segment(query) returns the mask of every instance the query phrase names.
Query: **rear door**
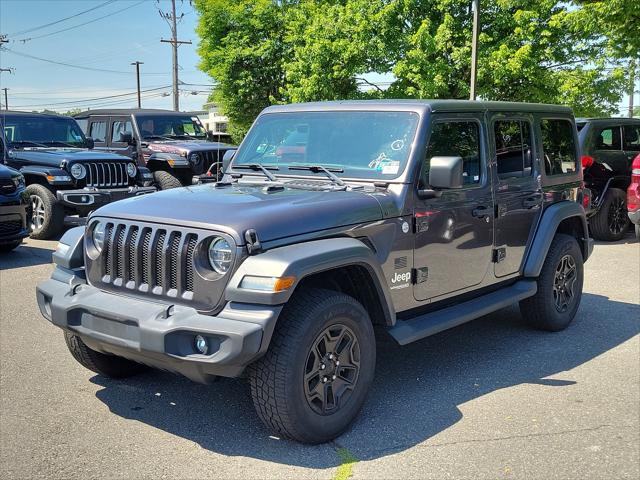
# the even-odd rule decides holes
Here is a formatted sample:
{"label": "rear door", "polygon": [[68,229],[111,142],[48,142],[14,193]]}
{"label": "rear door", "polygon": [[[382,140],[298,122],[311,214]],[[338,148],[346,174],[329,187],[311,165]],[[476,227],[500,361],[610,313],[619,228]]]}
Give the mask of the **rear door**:
{"label": "rear door", "polygon": [[417,188],[429,188],[429,167],[431,158],[435,156],[459,156],[463,158],[464,182],[463,188],[443,191],[437,199],[416,199],[414,214],[415,218],[415,237],[414,260],[415,273],[414,298],[420,301],[429,299],[436,300],[442,296],[477,285],[482,282],[490,270],[493,240],[493,203],[490,177],[487,173],[486,136],[482,121],[482,113],[450,116],[433,114],[429,142],[421,169]]}
{"label": "rear door", "polygon": [[534,139],[533,117],[525,115],[490,114],[488,122],[490,126],[490,148],[494,166],[493,170],[495,190],[495,210],[496,220],[495,237],[494,270],[496,277],[502,277],[518,272],[522,264],[526,250],[538,220],[542,208],[543,196],[541,186],[534,176],[534,159],[537,158]]}
{"label": "rear door", "polygon": [[624,173],[628,170],[627,165],[627,158],[622,147],[622,128],[617,124],[616,126],[605,126],[599,127],[595,130],[593,139],[594,145],[594,157],[598,162],[607,166],[616,174]]}

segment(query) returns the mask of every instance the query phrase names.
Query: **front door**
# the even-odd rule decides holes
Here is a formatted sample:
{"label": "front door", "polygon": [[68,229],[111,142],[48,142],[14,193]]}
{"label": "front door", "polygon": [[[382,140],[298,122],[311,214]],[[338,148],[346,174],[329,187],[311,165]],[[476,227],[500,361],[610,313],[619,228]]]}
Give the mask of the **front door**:
{"label": "front door", "polygon": [[536,154],[533,138],[533,122],[531,117],[495,115],[488,120],[491,127],[490,151],[493,157],[495,166],[493,170],[495,190],[496,214],[494,269],[496,277],[501,277],[515,273],[520,270],[529,240],[532,235],[542,208],[543,194],[539,183],[534,177],[535,172],[534,161]]}
{"label": "front door", "polygon": [[486,150],[486,134],[483,129],[481,114],[466,114],[448,118],[444,116],[433,115],[429,142],[420,174],[418,188],[429,188],[429,167],[431,158],[435,156],[459,156],[463,158],[464,181],[463,188],[443,191],[440,197],[426,200],[417,199],[414,212],[415,220],[415,242],[414,261],[415,273],[414,296],[416,300],[437,300],[444,295],[480,284],[490,270],[493,239],[493,208],[491,178],[487,173]]}
{"label": "front door", "polygon": [[640,152],[640,123],[636,124],[623,125],[623,146],[628,162],[628,171],[630,172],[633,160]]}

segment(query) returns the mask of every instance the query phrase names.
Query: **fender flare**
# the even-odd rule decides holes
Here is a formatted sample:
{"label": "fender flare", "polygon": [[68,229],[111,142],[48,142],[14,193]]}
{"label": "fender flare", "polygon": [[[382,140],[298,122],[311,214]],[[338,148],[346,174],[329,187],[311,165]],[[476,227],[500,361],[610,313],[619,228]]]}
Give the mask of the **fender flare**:
{"label": "fender flare", "polygon": [[566,219],[575,217],[579,218],[582,228],[582,244],[583,259],[586,261],[592,249],[592,241],[589,237],[587,223],[585,213],[583,207],[575,202],[566,200],[554,204],[548,207],[544,210],[536,231],[524,265],[524,269],[523,273],[525,277],[538,277],[541,271],[549,249],[558,229],[559,225]]}
{"label": "fender flare", "polygon": [[[387,323],[391,325],[395,323],[395,312],[390,293],[386,286],[385,278],[379,263],[373,251],[361,241],[353,238],[342,237],[307,242],[276,248],[254,256],[249,256],[234,273],[225,291],[225,297],[227,301],[257,304],[277,305],[286,303],[302,280],[310,275],[337,268],[355,265],[365,267],[371,277],[380,299]],[[265,292],[240,288],[240,284],[245,275],[268,277],[276,277],[295,276],[295,283],[291,288],[280,292]]]}
{"label": "fender flare", "polygon": [[162,163],[167,165],[171,168],[189,167],[190,165],[189,161],[183,156],[177,153],[163,152],[156,152],[151,154],[147,160],[147,165],[155,162]]}

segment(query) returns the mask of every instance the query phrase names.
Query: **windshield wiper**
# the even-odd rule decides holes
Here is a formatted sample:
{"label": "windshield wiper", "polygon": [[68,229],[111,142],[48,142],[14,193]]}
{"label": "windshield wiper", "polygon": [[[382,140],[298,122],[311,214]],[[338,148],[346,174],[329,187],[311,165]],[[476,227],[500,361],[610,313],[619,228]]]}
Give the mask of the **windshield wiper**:
{"label": "windshield wiper", "polygon": [[42,143],[40,143],[32,141],[12,141],[11,143],[10,141],[10,146],[32,146],[48,148],[49,146]]}
{"label": "windshield wiper", "polygon": [[80,146],[74,145],[70,143],[59,141],[52,141],[54,140],[46,142],[46,143],[53,146],[53,145],[64,146],[74,148],[81,148]]}
{"label": "windshield wiper", "polygon": [[174,140],[171,138],[166,136],[158,135],[146,135],[142,138],[145,139],[152,139],[169,140]]}
{"label": "windshield wiper", "polygon": [[[254,171],[260,171],[271,181],[277,181],[277,177],[270,172],[267,168],[262,165],[257,163],[247,164],[233,165],[233,168],[240,169],[250,169]],[[278,170],[278,167],[269,167],[269,169],[274,170]]]}
{"label": "windshield wiper", "polygon": [[312,165],[310,166],[289,166],[288,169],[291,170],[306,170],[311,171],[314,173],[324,172],[327,177],[331,179],[332,183],[336,184],[340,186],[346,186],[345,182],[333,173],[334,172],[342,173],[345,170],[338,168],[333,168],[329,169],[321,165]]}

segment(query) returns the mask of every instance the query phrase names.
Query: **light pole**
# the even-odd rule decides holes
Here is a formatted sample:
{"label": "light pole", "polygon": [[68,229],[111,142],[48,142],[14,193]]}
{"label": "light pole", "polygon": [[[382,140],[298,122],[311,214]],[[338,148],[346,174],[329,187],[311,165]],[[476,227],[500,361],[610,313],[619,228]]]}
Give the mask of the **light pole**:
{"label": "light pole", "polygon": [[137,99],[138,107],[140,110],[141,106],[141,100],[140,79],[140,73],[139,66],[144,63],[143,62],[137,61],[134,62],[130,65],[135,65],[136,69],[137,87]]}
{"label": "light pole", "polygon": [[473,20],[472,45],[471,72],[470,95],[470,100],[475,100],[476,98],[477,65],[477,53],[479,29],[480,0],[472,0]]}

